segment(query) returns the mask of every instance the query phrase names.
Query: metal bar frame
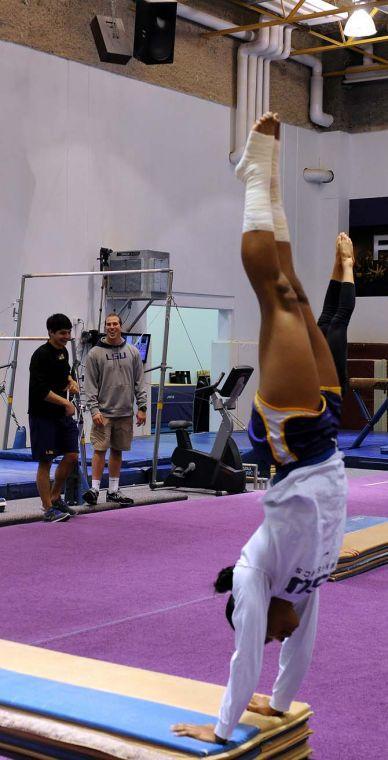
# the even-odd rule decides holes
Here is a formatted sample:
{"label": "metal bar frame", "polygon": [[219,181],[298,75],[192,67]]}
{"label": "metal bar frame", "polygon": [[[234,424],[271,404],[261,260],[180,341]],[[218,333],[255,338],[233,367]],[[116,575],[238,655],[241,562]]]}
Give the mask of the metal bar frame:
{"label": "metal bar frame", "polygon": [[167,356],[169,333],[171,308],[173,296],[172,293],[173,275],[173,271],[169,269],[166,304],[165,321],[162,355],[160,379],[159,385],[155,431],[155,436],[153,456],[151,481],[149,486],[154,487],[158,484],[157,477],[157,471],[158,455],[161,429],[165,378],[167,367]]}
{"label": "metal bar frame", "polygon": [[372,418],[372,416],[369,411],[369,410],[364,401],[361,395],[359,390],[357,388],[353,388],[353,393],[356,399],[362,413],[364,417],[369,423]]}
{"label": "metal bar frame", "polygon": [[374,414],[361,431],[351,444],[349,448],[358,448],[361,444],[368,434],[374,427],[381,418],[388,408],[388,398],[387,396],[375,414]]}
{"label": "metal bar frame", "polygon": [[81,403],[80,388],[79,362],[77,356],[77,352],[75,338],[73,337],[70,342],[71,342],[72,359],[73,363],[73,369],[78,387],[78,391],[75,395],[77,402],[76,407],[78,432],[80,451],[81,483],[84,479],[85,490],[89,488],[88,477],[85,434],[84,423],[84,417]]}
{"label": "metal bar frame", "polygon": [[363,46],[370,43],[376,44],[388,41],[388,34],[383,36],[375,37],[368,37],[359,39],[357,43],[347,41],[340,44],[320,45],[308,48],[296,49],[290,52],[290,57],[307,54],[315,55],[332,51]]}
{"label": "metal bar frame", "polygon": [[[202,35],[205,37],[227,36],[238,32],[249,31],[255,31],[262,28],[278,25],[288,24],[287,17],[280,16],[276,17],[273,13],[262,6],[258,7],[248,6],[251,11],[256,11],[263,15],[272,16],[273,20],[265,22],[252,23],[235,26],[225,29],[206,32]],[[341,7],[337,6],[329,10],[297,15],[292,20],[293,23],[302,23],[312,19],[329,17],[333,17],[354,10],[354,5],[347,3]],[[367,0],[356,4],[358,9],[367,9],[387,5],[386,0]]]}
{"label": "metal bar frame", "polygon": [[[337,77],[344,76],[349,73],[350,74],[355,74],[359,73],[385,71],[388,69],[388,63],[383,65],[357,66],[350,66],[345,69],[339,70],[337,71],[325,72],[321,75],[325,78]],[[351,80],[349,80],[349,84],[351,84]],[[373,57],[376,59],[376,56]]]}
{"label": "metal bar frame", "polygon": [[134,327],[143,315],[148,309],[156,299],[149,299],[147,303],[144,307],[138,314],[134,320],[131,323],[126,331],[126,332],[130,333]]}
{"label": "metal bar frame", "polygon": [[[67,277],[94,276],[104,277],[131,274],[164,273],[168,275],[168,280],[166,300],[165,322],[162,357],[158,396],[152,467],[152,484],[157,483],[157,466],[159,449],[165,380],[167,365],[167,355],[172,298],[173,270],[169,268],[159,268],[154,269],[108,270],[73,272],[33,273],[22,274],[18,303],[18,315],[15,336],[3,338],[5,340],[14,340],[13,358],[11,364],[12,369],[8,395],[6,416],[3,439],[3,449],[7,449],[14,391],[19,347],[20,340],[41,340],[41,338],[21,336],[21,330],[26,280],[38,278]],[[42,339],[47,341],[47,335]]]}

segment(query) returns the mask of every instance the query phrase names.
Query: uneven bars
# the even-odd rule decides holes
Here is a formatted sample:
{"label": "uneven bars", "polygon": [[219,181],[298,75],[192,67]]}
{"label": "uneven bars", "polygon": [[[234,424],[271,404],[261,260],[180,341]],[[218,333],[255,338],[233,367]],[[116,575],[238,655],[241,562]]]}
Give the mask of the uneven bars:
{"label": "uneven bars", "polygon": [[137,274],[160,273],[170,273],[172,270],[165,268],[162,269],[141,269],[119,270],[104,270],[73,272],[36,273],[23,274],[22,277],[26,279],[29,278],[33,278],[79,276],[94,276],[99,275],[104,277],[109,276],[128,274]]}

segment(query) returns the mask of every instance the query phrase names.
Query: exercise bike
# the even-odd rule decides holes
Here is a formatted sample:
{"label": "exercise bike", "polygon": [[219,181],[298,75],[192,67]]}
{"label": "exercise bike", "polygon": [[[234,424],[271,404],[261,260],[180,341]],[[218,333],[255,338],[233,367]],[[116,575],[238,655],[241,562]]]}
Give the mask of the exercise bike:
{"label": "exercise bike", "polygon": [[254,370],[249,366],[236,366],[231,371],[220,390],[219,386],[225,375],[224,371],[214,384],[197,389],[196,393],[203,399],[209,400],[215,410],[220,412],[222,421],[210,453],[193,449],[188,429],[192,425],[191,421],[170,421],[169,428],[176,433],[177,445],[172,455],[172,468],[164,482],[164,487],[215,490],[219,496],[223,490],[231,494],[244,492],[246,484],[246,475],[242,465],[241,455],[232,435],[234,427],[230,410],[236,409],[236,400],[241,394]]}

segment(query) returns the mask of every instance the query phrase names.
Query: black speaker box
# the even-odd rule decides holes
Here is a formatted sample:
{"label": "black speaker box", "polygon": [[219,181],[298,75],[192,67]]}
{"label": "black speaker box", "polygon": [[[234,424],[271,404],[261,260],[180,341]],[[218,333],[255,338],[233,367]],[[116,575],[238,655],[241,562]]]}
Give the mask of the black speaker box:
{"label": "black speaker box", "polygon": [[177,3],[171,0],[166,0],[162,2],[154,2],[150,0],[137,0],[134,38],[133,57],[148,65],[165,64],[173,64],[174,56],[175,30],[176,25]]}
{"label": "black speaker box", "polygon": [[131,59],[129,38],[125,31],[122,19],[118,18],[114,20],[110,17],[104,16],[95,16],[92,20],[90,25],[99,56],[101,61],[105,62],[125,65]]}

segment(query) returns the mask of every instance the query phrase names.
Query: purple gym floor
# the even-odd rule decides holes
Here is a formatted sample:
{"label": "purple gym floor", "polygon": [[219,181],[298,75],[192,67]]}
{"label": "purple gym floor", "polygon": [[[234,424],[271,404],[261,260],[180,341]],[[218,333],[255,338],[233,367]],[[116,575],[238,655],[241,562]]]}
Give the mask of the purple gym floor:
{"label": "purple gym floor", "polygon": [[[11,526],[0,530],[0,545],[2,588],[0,610],[0,638],[75,654],[225,685],[234,637],[224,618],[225,597],[214,597],[211,584],[219,568],[235,562],[242,545],[262,520],[259,492],[244,495],[149,506],[111,512],[79,516],[66,523],[50,525],[39,523]],[[321,591],[321,616],[313,663],[298,697],[312,704],[316,716],[311,722],[315,732],[311,742],[318,760],[358,760],[363,757],[384,757],[386,752],[385,720],[382,691],[387,683],[384,615],[388,605],[387,568],[383,567],[337,584],[326,584]],[[350,484],[349,515],[388,515],[388,475],[354,478]],[[272,643],[267,649],[259,690],[269,693],[277,668],[278,645]]]}

